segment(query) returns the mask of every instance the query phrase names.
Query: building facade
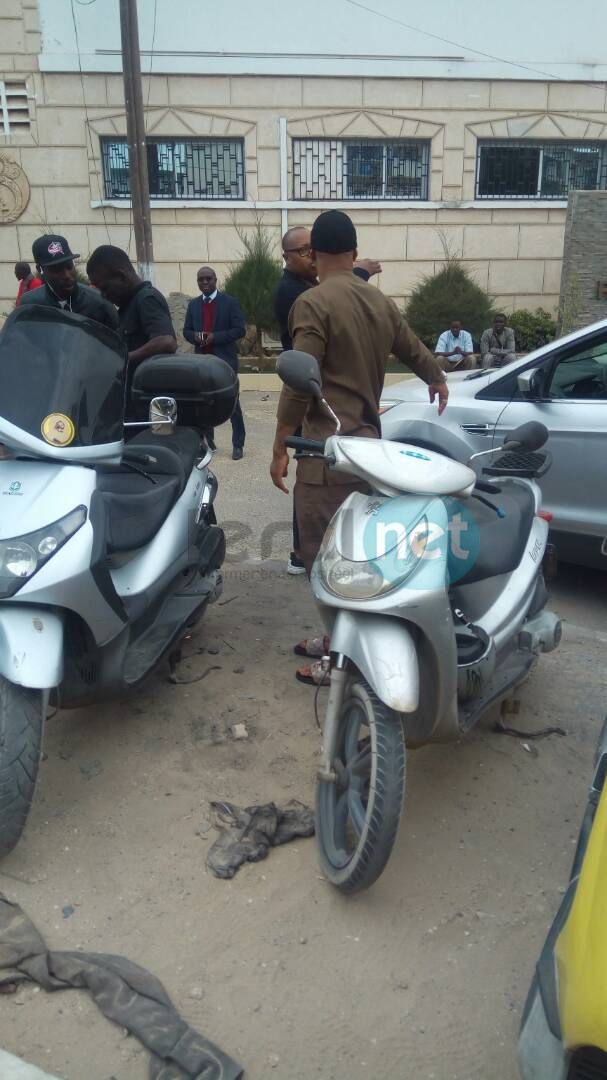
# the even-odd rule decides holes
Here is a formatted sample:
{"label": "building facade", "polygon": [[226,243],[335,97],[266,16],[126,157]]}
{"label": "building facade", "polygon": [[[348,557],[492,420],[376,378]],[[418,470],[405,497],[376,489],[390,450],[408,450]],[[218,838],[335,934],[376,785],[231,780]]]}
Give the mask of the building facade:
{"label": "building facade", "polygon": [[[166,49],[168,29],[150,25],[151,5],[140,2],[142,59],[143,81],[157,284],[164,291],[196,292],[196,268],[210,262],[221,277],[242,251],[238,233],[260,217],[275,237],[278,256],[280,234],[289,225],[311,223],[320,210],[335,206],[347,209],[357,225],[361,255],[378,257],[384,265],[379,287],[403,304],[421,277],[434,271],[448,253],[460,255],[475,277],[505,310],[541,305],[555,312],[559,299],[568,192],[607,189],[607,122],[605,71],[562,65],[571,78],[508,61],[476,63],[448,56],[404,58],[375,52],[346,56],[235,51],[230,55],[185,53],[186,31]],[[17,259],[31,260],[31,242],[43,231],[60,231],[85,259],[98,244],[112,242],[134,254],[117,0],[82,7],[67,0],[0,0],[0,314],[11,311],[16,290],[13,267]],[[164,18],[177,9],[201,22],[201,9],[184,0],[159,5]],[[229,0],[233,15],[250,10],[239,0]]]}

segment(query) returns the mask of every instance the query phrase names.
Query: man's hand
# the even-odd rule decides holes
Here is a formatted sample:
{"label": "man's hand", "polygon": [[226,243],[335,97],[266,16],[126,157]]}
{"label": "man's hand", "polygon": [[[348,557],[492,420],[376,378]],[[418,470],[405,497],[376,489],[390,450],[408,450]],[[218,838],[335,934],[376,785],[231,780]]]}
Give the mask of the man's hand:
{"label": "man's hand", "polygon": [[195,342],[195,344],[200,345],[204,344],[203,343],[203,334],[200,332],[195,332],[194,336]]}
{"label": "man's hand", "polygon": [[438,416],[442,415],[447,405],[449,393],[446,381],[442,381],[442,382],[429,384],[429,392],[430,402],[433,403],[438,395]]}
{"label": "man's hand", "polygon": [[354,264],[355,267],[363,269],[368,273],[370,277],[381,273],[382,269],[381,263],[377,260],[373,259],[359,259]]}
{"label": "man's hand", "polygon": [[270,474],[274,485],[286,495],[289,490],[285,484],[283,479],[288,475],[289,456],[286,449],[276,449],[275,447],[270,468]]}
{"label": "man's hand", "polygon": [[206,346],[211,346],[214,340],[214,336],[212,332],[208,333],[203,333],[203,344]]}

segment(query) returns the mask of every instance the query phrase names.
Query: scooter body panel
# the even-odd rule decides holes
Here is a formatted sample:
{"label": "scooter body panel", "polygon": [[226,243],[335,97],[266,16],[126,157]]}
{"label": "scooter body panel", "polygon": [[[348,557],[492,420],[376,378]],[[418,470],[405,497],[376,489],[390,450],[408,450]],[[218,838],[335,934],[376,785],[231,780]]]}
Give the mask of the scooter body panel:
{"label": "scooter body panel", "polygon": [[[122,629],[126,618],[112,589],[103,588],[102,575],[94,563],[94,531],[90,516],[90,506],[96,483],[96,473],[92,469],[80,466],[60,466],[52,463],[33,461],[0,461],[0,539],[22,536],[57,521],[79,506],[87,508],[87,521],[8,601],[0,599],[0,612],[5,604],[44,606],[74,611],[86,622],[98,644],[108,641]],[[4,495],[17,485],[21,485],[17,494]]]}
{"label": "scooter body panel", "polygon": [[58,612],[29,605],[20,607],[11,603],[0,604],[0,675],[14,684],[29,688],[46,689],[56,688],[62,681],[64,668],[64,645],[63,618]]}
{"label": "scooter body panel", "polygon": [[119,596],[129,600],[146,595],[151,598],[155,595],[157,583],[162,581],[167,571],[172,570],[178,573],[180,569],[196,563],[197,551],[195,544],[199,529],[196,523],[196,515],[206,482],[206,472],[194,469],[183,492],[158,532],[147,545],[136,551],[126,563],[110,570],[111,579]]}
{"label": "scooter body panel", "polygon": [[[331,522],[321,551],[312,572],[312,587],[325,625],[331,637],[331,652],[343,654],[354,664],[384,702],[394,709],[397,698],[408,705],[397,709],[405,714],[405,730],[408,744],[419,745],[432,740],[448,741],[462,736],[463,722],[458,700],[458,658],[453,608],[460,607],[469,621],[481,627],[492,640],[498,679],[501,667],[519,647],[519,638],[534,597],[548,534],[547,522],[534,515],[521,563],[512,573],[497,576],[465,586],[449,588],[449,565],[446,544],[430,550],[430,563],[423,557],[406,565],[400,580],[392,562],[392,579],[387,589],[377,595],[359,599],[341,594],[339,582],[333,591],[328,584],[327,566],[340,555],[355,568],[366,562],[374,562],[382,570],[382,552],[375,553],[368,529],[378,506],[393,502],[399,519],[409,531],[424,514],[438,533],[446,536],[449,523],[447,509],[440,498],[400,495],[394,500],[355,493],[344,502]],[[416,652],[417,665],[408,657],[409,674],[417,666],[418,676],[416,703],[411,680],[408,696],[400,686],[397,696],[390,691],[390,680],[381,676],[382,664],[390,670],[391,658],[409,654],[411,646]],[[378,633],[377,645],[361,641],[367,627],[371,637]],[[405,628],[407,645],[404,650],[400,632]],[[540,492],[532,485],[538,508]],[[520,667],[522,679],[526,665]]]}
{"label": "scooter body panel", "polygon": [[401,621],[397,623],[383,616],[343,610],[338,612],[331,628],[331,648],[333,652],[347,656],[356,666],[379,698],[390,708],[401,713],[413,713],[419,706],[419,668],[415,643],[405,623]]}

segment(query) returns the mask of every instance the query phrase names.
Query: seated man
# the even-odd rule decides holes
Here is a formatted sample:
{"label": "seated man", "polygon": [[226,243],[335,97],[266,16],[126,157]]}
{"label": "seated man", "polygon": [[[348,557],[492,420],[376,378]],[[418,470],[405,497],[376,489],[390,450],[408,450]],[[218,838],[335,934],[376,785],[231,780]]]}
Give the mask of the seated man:
{"label": "seated man", "polygon": [[483,369],[503,366],[516,358],[516,348],[514,330],[506,325],[506,316],[501,313],[495,315],[493,326],[484,331],[481,338],[481,365]]}
{"label": "seated man", "polygon": [[449,329],[441,334],[436,345],[435,354],[445,372],[457,369],[469,369],[474,367],[474,352],[472,338],[469,332],[462,329],[461,321],[453,319]]}

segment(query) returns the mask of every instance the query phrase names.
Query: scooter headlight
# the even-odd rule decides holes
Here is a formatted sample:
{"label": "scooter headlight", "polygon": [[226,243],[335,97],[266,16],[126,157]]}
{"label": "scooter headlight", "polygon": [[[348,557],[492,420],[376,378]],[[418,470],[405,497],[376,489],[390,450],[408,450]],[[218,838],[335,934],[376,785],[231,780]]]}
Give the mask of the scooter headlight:
{"label": "scooter headlight", "polygon": [[377,566],[371,562],[353,562],[339,557],[331,561],[327,560],[328,564],[322,563],[323,575],[326,586],[335,594],[346,598],[359,599],[369,599],[384,591],[384,578]]}
{"label": "scooter headlight", "polygon": [[43,528],[21,536],[8,539],[0,540],[0,599],[5,599],[14,595],[67,541],[86,522],[87,512],[85,506],[79,506],[61,519],[54,523]]}
{"label": "scooter headlight", "polygon": [[3,554],[3,565],[7,572],[17,578],[27,578],[33,574],[37,566],[37,558],[36,553],[32,547],[27,543],[23,541],[14,541],[6,544]]}
{"label": "scooter headlight", "polygon": [[330,525],[321,549],[320,566],[321,579],[328,590],[344,599],[364,600],[383,595],[400,586],[412,573],[420,559],[424,558],[428,534],[428,518],[421,516],[411,533],[411,539],[402,551],[400,545],[385,554],[366,561],[354,561],[344,558],[339,552],[335,544],[336,529]]}

